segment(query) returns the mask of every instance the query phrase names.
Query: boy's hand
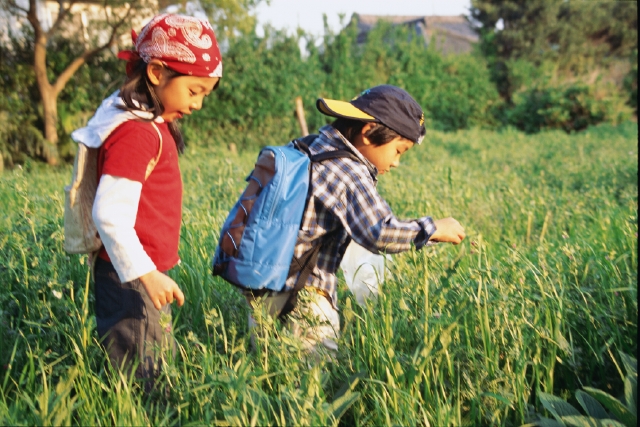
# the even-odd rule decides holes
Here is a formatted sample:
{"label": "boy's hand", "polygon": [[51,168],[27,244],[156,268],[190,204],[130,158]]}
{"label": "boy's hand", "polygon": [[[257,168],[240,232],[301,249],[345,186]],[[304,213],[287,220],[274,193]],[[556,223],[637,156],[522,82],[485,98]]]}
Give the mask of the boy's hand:
{"label": "boy's hand", "polygon": [[184,295],[174,280],[157,270],[154,270],[140,277],[141,282],[143,283],[144,287],[155,307],[159,310],[166,304],[170,304],[176,299],[178,306],[182,306],[184,302]]}
{"label": "boy's hand", "polygon": [[431,236],[430,241],[445,242],[456,244],[459,244],[466,237],[464,229],[456,219],[450,217],[448,218],[440,219],[434,221],[437,229],[435,233]]}

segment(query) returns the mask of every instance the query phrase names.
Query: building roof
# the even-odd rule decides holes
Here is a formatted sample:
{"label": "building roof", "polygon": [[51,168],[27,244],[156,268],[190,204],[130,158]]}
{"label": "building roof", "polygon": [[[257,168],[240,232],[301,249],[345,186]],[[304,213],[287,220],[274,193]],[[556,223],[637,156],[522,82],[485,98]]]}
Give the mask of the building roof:
{"label": "building roof", "polygon": [[358,42],[363,43],[366,39],[367,35],[379,21],[384,21],[396,25],[405,25],[414,28],[416,32],[424,37],[425,44],[428,45],[435,41],[436,48],[444,53],[463,53],[472,50],[472,44],[477,42],[479,38],[464,15],[450,16],[390,16],[353,14],[351,22],[356,22],[358,30]]}

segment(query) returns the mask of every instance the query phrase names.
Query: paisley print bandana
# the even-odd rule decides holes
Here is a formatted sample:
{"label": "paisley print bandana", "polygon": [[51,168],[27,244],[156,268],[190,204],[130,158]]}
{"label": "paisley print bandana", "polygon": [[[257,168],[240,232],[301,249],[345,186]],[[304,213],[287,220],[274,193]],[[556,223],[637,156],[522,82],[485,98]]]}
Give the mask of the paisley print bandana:
{"label": "paisley print bandana", "polygon": [[138,36],[132,29],[132,39],[136,50],[120,51],[117,57],[128,61],[127,68],[127,75],[132,72],[131,66],[139,57],[148,63],[151,59],[159,59],[169,68],[181,74],[202,77],[222,77],[222,63],[220,51],[213,29],[208,21],[188,16],[173,14],[163,14],[155,17],[144,27]]}

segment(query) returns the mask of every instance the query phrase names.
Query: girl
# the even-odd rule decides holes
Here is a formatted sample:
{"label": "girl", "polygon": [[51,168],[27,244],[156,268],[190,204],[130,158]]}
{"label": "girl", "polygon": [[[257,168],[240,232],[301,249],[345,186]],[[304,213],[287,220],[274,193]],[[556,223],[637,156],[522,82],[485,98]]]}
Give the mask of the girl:
{"label": "girl", "polygon": [[175,301],[181,306],[185,298],[179,287],[165,272],[179,263],[178,248],[181,219],[182,183],[177,156],[184,150],[184,143],[176,124],[176,120],[201,108],[203,99],[216,88],[222,75],[221,57],[213,29],[207,21],[180,15],[164,14],[155,17],[145,26],[139,36],[132,32],[134,50],[121,52],[117,57],[127,60],[127,77],[121,88],[104,101],[86,127],[73,132],[72,138],[91,147],[100,147],[98,158],[99,183],[92,213],[103,244],[95,264],[95,306],[98,334],[113,364],[131,369],[131,362],[139,362],[135,372],[137,377],[152,379],[157,373],[160,353],[174,348],[171,336],[171,303]]}

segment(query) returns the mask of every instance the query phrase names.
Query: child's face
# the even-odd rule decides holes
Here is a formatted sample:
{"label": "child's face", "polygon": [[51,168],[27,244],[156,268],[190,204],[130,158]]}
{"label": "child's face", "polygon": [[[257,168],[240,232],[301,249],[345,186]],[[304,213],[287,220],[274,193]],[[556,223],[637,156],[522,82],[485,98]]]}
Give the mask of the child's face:
{"label": "child's face", "polygon": [[390,169],[399,166],[400,162],[400,157],[414,145],[412,141],[403,137],[398,137],[385,144],[381,145],[374,145],[365,138],[356,147],[364,157],[368,159],[371,163],[375,165],[381,175],[390,171]]}
{"label": "child's face", "polygon": [[209,95],[219,80],[219,77],[207,77],[185,76],[170,77],[170,73],[163,66],[159,71],[153,73],[154,78],[150,76],[150,80],[155,86],[155,91],[164,108],[164,112],[161,116],[167,123],[181,118],[185,115],[190,115],[193,110],[200,110],[205,96]]}

